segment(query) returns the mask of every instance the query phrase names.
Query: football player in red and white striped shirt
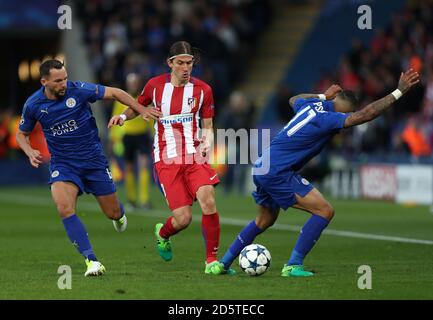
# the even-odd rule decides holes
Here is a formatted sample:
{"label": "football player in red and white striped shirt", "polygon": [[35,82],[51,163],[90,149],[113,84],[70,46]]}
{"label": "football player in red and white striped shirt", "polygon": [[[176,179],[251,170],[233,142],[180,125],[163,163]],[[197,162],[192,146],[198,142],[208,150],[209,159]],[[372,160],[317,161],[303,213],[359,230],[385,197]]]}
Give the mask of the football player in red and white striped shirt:
{"label": "football player in red and white striped shirt", "polygon": [[[149,79],[137,101],[144,106],[152,104],[163,114],[155,123],[154,152],[154,162],[155,176],[164,194],[172,214],[164,224],[160,223],[155,226],[155,233],[157,240],[157,248],[160,255],[165,261],[171,261],[172,253],[170,237],[187,227],[192,222],[192,204],[197,199],[202,209],[202,233],[204,238],[206,250],[206,261],[205,274],[219,274],[217,255],[219,244],[220,230],[219,217],[216,206],[214,186],[219,183],[218,176],[205,160],[213,143],[213,127],[214,105],[212,89],[208,84],[190,75],[197,55],[189,43],[180,40],[171,46],[167,63],[172,72]],[[122,115],[113,117],[109,123],[109,128],[113,125],[122,125],[124,121],[138,116],[133,109],[127,109]],[[202,125],[201,136],[199,136],[200,120]]]}

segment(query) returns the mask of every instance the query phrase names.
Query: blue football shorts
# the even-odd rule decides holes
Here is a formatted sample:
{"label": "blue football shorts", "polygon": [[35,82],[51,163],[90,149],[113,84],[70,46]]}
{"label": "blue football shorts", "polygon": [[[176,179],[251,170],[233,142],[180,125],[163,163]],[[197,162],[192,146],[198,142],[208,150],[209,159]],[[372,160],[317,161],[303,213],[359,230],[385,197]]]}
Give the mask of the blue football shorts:
{"label": "blue football shorts", "polygon": [[283,176],[253,175],[253,181],[257,189],[252,194],[257,204],[277,211],[280,207],[285,210],[297,203],[295,193],[302,197],[308,194],[314,187],[311,183],[301,176],[293,172],[290,173]]}
{"label": "blue football shorts", "polygon": [[85,192],[98,196],[108,195],[116,192],[116,188],[112,178],[111,172],[107,166],[102,166],[99,168],[81,168],[73,165],[56,163],[50,163],[50,177],[49,184],[59,181],[66,181],[74,183],[79,189],[78,196]]}

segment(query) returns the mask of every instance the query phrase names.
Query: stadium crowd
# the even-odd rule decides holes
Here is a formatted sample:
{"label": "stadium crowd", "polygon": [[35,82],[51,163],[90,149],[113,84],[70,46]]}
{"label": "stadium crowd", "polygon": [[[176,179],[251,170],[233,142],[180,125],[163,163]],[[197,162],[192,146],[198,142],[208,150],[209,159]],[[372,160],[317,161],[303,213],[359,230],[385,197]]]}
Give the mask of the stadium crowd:
{"label": "stadium crowd", "polygon": [[[231,126],[250,128],[255,126],[257,113],[252,101],[238,92],[232,92],[234,85],[245,77],[249,59],[258,39],[257,35],[264,31],[274,15],[269,2],[256,0],[244,1],[214,1],[210,0],[192,1],[181,0],[141,1],[110,1],[92,0],[82,2],[80,15],[86,31],[82,34],[87,47],[92,68],[99,83],[124,88],[127,74],[136,73],[147,79],[168,70],[164,65],[167,50],[170,44],[181,39],[186,40],[202,50],[201,60],[192,73],[212,85],[218,111],[216,115],[216,127],[224,128]],[[422,84],[382,116],[374,121],[352,129],[344,135],[337,136],[333,142],[332,149],[350,159],[358,159],[364,155],[375,155],[394,158],[430,159],[433,147],[433,9],[432,1],[418,1],[406,6],[403,10],[392,15],[391,22],[385,29],[378,29],[368,45],[354,38],[352,46],[340,61],[338,68],[325,72],[314,86],[314,92],[322,92],[333,83],[339,83],[343,88],[355,91],[364,105],[391,92],[395,87],[400,71],[411,67],[421,74]],[[20,154],[14,138],[20,116],[9,110],[0,110],[0,158],[15,158]],[[287,122],[290,118],[286,99],[293,94],[288,87],[282,86],[277,89],[277,109],[281,121]],[[227,175],[227,190],[238,184],[242,193],[245,179],[244,169],[233,167],[219,172]],[[107,108],[107,119],[112,108]]]}
{"label": "stadium crowd", "polygon": [[356,158],[360,155],[375,154],[396,157],[410,154],[413,160],[432,155],[433,140],[433,11],[432,1],[417,1],[392,16],[391,23],[384,29],[378,29],[367,47],[358,39],[353,39],[351,50],[340,60],[338,69],[325,73],[315,87],[315,92],[322,92],[333,83],[339,83],[343,88],[354,91],[361,100],[361,105],[365,105],[374,100],[386,95],[395,88],[400,71],[411,67],[422,75],[422,85],[413,90],[408,96],[401,100],[388,112],[374,121],[355,128],[351,133],[337,138],[334,142],[334,147],[340,150],[349,158]]}
{"label": "stadium crowd", "polygon": [[128,74],[136,73],[147,79],[168,70],[165,61],[169,46],[176,41],[183,40],[191,43],[202,51],[201,60],[195,68],[195,75],[212,85],[215,101],[221,101],[229,95],[234,83],[244,75],[244,69],[260,33],[264,31],[273,15],[268,1],[212,1],[208,0],[194,1],[177,0],[173,1],[162,0],[158,1],[105,1],[93,0],[84,2],[82,15],[86,30],[85,39],[90,52],[91,63],[100,83],[115,85],[123,87]]}

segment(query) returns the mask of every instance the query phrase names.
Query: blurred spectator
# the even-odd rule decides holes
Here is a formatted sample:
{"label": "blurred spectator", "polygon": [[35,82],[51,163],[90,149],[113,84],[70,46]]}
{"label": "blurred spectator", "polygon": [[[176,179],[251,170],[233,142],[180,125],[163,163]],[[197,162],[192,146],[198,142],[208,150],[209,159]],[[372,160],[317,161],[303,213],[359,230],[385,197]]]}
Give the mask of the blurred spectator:
{"label": "blurred spectator", "polygon": [[281,84],[280,85],[277,90],[276,101],[277,110],[279,121],[281,124],[285,124],[290,121],[291,118],[293,117],[294,113],[293,109],[290,107],[289,102],[290,97],[294,96],[295,95],[287,84]]}
{"label": "blurred spectator", "polygon": [[[31,148],[38,149],[42,157],[42,162],[45,163],[49,162],[51,156],[44,136],[42,128],[39,122],[37,122],[34,128],[29,137]],[[15,158],[20,155],[25,153],[20,149],[16,140],[16,136],[21,118],[21,117],[17,115],[10,118],[9,126],[8,145],[10,150],[9,157],[11,158]]]}
{"label": "blurred spectator", "polygon": [[12,158],[16,158],[18,154],[22,153],[21,152],[21,149],[19,147],[15,137],[17,133],[19,125],[21,119],[20,116],[14,115],[16,116],[11,117],[9,124],[9,133],[8,146],[11,152],[10,153],[10,157]]}
{"label": "blurred spectator", "polygon": [[4,158],[7,156],[9,148],[8,144],[9,136],[9,127],[11,119],[11,113],[8,109],[4,110],[0,109],[0,159]]}
{"label": "blurred spectator", "polygon": [[[144,121],[139,115],[136,118],[126,122],[123,126],[115,126],[110,131],[110,137],[113,155],[119,157],[123,157],[125,166],[124,177],[126,192],[127,204],[131,209],[136,208],[150,208],[151,205],[149,192],[150,186],[150,172],[149,167],[151,160],[153,133],[153,121]],[[132,73],[126,76],[127,92],[135,98],[139,95],[143,87],[143,79],[138,74]],[[112,115],[118,115],[125,111],[128,107],[116,101],[113,106]],[[121,169],[114,156],[110,160],[113,169]],[[120,171],[120,178],[122,175]]]}
{"label": "blurred spectator", "polygon": [[[229,98],[229,103],[223,114],[219,119],[220,127],[226,129],[245,130],[250,138],[249,131],[254,125],[254,113],[255,109],[253,105],[241,91],[233,91]],[[229,164],[224,179],[224,189],[227,193],[235,190],[241,194],[245,194],[246,188],[246,175],[249,165],[247,164],[241,164],[241,153],[244,157],[246,153],[248,161],[250,152],[249,147],[249,139],[246,141],[237,138],[236,143],[236,164]]]}
{"label": "blurred spectator", "polygon": [[423,115],[428,119],[432,120],[433,118],[433,60],[430,61],[432,61],[430,65],[429,72],[428,70],[427,77],[426,90],[423,103]]}
{"label": "blurred spectator", "polygon": [[347,58],[343,58],[340,64],[338,77],[339,79],[339,84],[346,90],[348,90],[356,92],[356,93],[360,92],[360,87],[361,85],[359,76],[354,72],[352,67],[348,59]]}
{"label": "blurred spectator", "polygon": [[426,156],[430,155],[432,150],[422,129],[420,125],[421,121],[415,117],[409,118],[409,120],[407,125],[402,133],[402,139],[408,146],[412,156],[416,159],[422,156]]}

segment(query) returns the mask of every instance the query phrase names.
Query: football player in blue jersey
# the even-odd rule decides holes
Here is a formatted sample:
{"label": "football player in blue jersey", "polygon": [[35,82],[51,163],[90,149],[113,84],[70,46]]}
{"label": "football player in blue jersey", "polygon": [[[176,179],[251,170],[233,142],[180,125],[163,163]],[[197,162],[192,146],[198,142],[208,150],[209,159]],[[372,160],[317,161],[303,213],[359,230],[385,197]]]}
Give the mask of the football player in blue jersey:
{"label": "football player in blue jersey", "polygon": [[231,264],[244,247],[252,243],[256,236],[274,224],[278,217],[280,209],[286,210],[291,207],[303,210],[311,214],[310,218],[301,229],[300,234],[290,257],[280,273],[284,277],[311,277],[313,273],[304,269],[303,260],[318,240],[322,232],[327,226],[334,215],[334,208],[313,185],[297,173],[309,160],[319,153],[332,136],[341,129],[350,127],[370,121],[376,118],[419,81],[419,74],[411,69],[401,74],[397,89],[383,98],[373,102],[360,110],[356,111],[357,105],[356,97],[350,92],[342,90],[338,85],[334,85],[327,89],[324,94],[303,94],[292,97],[289,102],[295,112],[294,116],[272,141],[269,147],[255,163],[253,167],[253,179],[256,189],[252,194],[258,206],[258,214],[255,220],[251,221],[239,234],[226,252],[219,265],[220,274],[226,274]]}
{"label": "football player in blue jersey", "polygon": [[50,175],[51,193],[59,214],[62,219],[67,234],[72,243],[84,257],[87,268],[84,276],[96,276],[105,273],[105,268],[98,260],[93,250],[84,226],[76,214],[76,207],[77,197],[84,192],[94,194],[102,210],[107,217],[112,220],[116,231],[122,232],[126,229],[127,221],[122,204],[119,202],[109,168],[98,133],[96,122],[89,104],[101,99],[113,99],[129,106],[142,115],[144,119],[160,117],[160,112],[154,108],[146,108],[142,106],[123,90],[116,88],[77,81],[73,82],[68,80],[67,72],[62,62],[55,60],[47,60],[41,64],[40,69],[42,87],[28,98],[23,108],[19,129],[16,138],[19,145],[28,157],[32,166],[37,168],[41,163],[41,156],[39,151],[32,148],[29,142],[29,135],[38,120],[41,125],[51,154],[50,169]]}

